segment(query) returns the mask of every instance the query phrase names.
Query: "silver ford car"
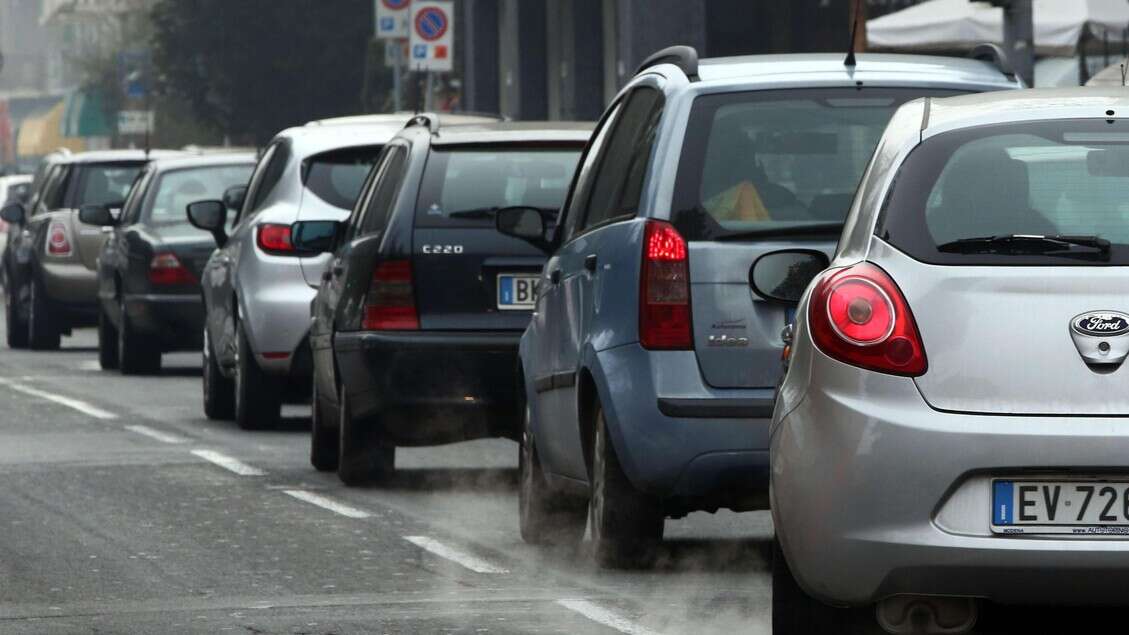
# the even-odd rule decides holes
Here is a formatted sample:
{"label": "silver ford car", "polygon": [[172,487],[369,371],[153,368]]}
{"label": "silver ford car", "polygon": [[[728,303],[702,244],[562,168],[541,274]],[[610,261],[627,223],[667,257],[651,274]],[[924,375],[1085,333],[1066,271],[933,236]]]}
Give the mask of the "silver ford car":
{"label": "silver ford car", "polygon": [[[831,267],[817,276],[799,301],[788,371],[779,391],[771,432],[771,500],[779,547],[774,579],[774,618],[778,633],[852,632],[863,621],[891,633],[958,633],[972,630],[982,609],[1020,603],[1125,604],[1129,562],[1129,369],[1122,368],[1129,346],[1129,92],[1091,88],[1002,92],[909,102],[895,113],[862,180]],[[785,279],[804,268],[804,254],[793,254],[757,273],[761,294],[785,300],[795,286]]]}

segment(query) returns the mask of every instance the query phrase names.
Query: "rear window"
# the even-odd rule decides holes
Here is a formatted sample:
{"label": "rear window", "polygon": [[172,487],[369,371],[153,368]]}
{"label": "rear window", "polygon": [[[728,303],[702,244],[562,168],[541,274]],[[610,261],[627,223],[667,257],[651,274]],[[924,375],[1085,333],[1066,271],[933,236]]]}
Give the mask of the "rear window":
{"label": "rear window", "polygon": [[509,206],[532,206],[555,214],[560,209],[580,155],[581,147],[519,148],[492,147],[479,149],[433,149],[428,159],[417,203],[416,227],[493,227],[494,210]]}
{"label": "rear window", "polygon": [[904,102],[923,96],[952,96],[965,91],[918,89],[836,88],[751,91],[697,97],[690,116],[675,188],[673,222],[687,240],[701,240],[777,231],[844,220],[863,172],[893,112]]}
{"label": "rear window", "polygon": [[186,206],[195,201],[220,199],[227,188],[237,185],[247,185],[254,164],[210,166],[167,171],[161,174],[156,184],[152,187],[142,215],[143,222],[158,225],[188,225]]}
{"label": "rear window", "polygon": [[326,203],[344,210],[351,210],[359,194],[367,173],[380,153],[382,146],[374,145],[333,151],[313,156],[305,160],[303,167],[303,181],[306,188]]}
{"label": "rear window", "polygon": [[144,166],[145,162],[131,162],[132,163],[97,164],[84,166],[77,196],[74,206],[78,207],[84,205],[122,205],[134,181]]}
{"label": "rear window", "polygon": [[[1129,122],[1118,120],[1058,120],[982,126],[941,134],[924,141],[903,162],[875,232],[894,246],[924,263],[967,265],[1129,265]],[[1095,238],[1110,242],[1107,254],[1096,248],[1031,240],[1031,236],[1066,237],[1088,243]]]}

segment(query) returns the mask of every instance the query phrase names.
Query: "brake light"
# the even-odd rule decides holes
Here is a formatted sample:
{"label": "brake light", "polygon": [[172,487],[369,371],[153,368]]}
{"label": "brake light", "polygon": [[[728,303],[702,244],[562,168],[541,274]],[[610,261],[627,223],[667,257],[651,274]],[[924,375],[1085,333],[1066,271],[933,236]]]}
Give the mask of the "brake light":
{"label": "brake light", "polygon": [[281,224],[263,224],[258,227],[257,234],[257,242],[259,247],[266,252],[277,255],[296,255],[296,251],[291,241],[291,226]]}
{"label": "brake light", "polygon": [[415,302],[411,262],[407,260],[392,260],[379,263],[374,271],[366,298],[362,328],[366,330],[419,330],[419,322]]}
{"label": "brake light", "polygon": [[688,263],[688,251],[686,242],[671,224],[653,220],[647,222],[645,227],[640,296],[640,342],[644,348],[654,350],[689,350],[693,349]]}
{"label": "brake light", "polygon": [[825,273],[814,289],[809,309],[809,322],[813,340],[825,354],[844,363],[884,373],[907,376],[920,376],[926,372],[927,361],[923,344],[911,311],[901,291],[885,271],[870,262]]}
{"label": "brake light", "polygon": [[65,223],[55,221],[49,224],[47,236],[46,250],[48,255],[55,256],[68,256],[72,254],[73,250]]}
{"label": "brake light", "polygon": [[175,285],[194,285],[198,282],[195,277],[179,260],[174,254],[168,253],[154,255],[150,262],[148,276],[149,282],[156,286]]}

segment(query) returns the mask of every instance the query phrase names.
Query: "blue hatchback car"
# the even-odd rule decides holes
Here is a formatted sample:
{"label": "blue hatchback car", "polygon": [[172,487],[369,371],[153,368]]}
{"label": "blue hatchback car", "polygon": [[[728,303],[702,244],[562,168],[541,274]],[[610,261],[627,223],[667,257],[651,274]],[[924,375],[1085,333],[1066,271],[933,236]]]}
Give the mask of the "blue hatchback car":
{"label": "blue hatchback car", "polygon": [[790,320],[789,307],[756,297],[751,287],[751,267],[763,255],[783,250],[832,251],[860,180],[893,110],[910,99],[1022,87],[1003,62],[918,56],[859,55],[854,66],[831,54],[759,56],[699,61],[692,47],[673,47],[652,55],[607,109],[586,148],[558,223],[549,229],[536,209],[506,209],[497,215],[498,230],[532,241],[552,253],[543,270],[534,316],[519,345],[525,390],[520,489],[521,534],[528,543],[578,543],[589,520],[596,561],[605,566],[639,566],[652,560],[662,537],[665,519],[701,510],[749,510],[767,507],[769,424],[781,368],[782,330]]}

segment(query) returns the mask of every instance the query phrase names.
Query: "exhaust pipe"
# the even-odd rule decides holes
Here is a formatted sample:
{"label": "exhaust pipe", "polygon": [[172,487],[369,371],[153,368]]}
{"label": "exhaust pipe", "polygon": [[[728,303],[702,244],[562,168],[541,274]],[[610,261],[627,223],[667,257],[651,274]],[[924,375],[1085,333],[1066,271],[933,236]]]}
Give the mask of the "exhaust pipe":
{"label": "exhaust pipe", "polygon": [[876,619],[882,629],[893,635],[954,635],[968,633],[973,629],[979,616],[979,603],[975,598],[956,597],[900,595],[888,598],[879,602],[876,607]]}

